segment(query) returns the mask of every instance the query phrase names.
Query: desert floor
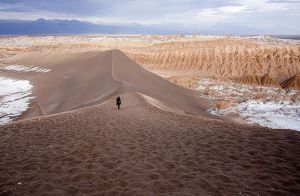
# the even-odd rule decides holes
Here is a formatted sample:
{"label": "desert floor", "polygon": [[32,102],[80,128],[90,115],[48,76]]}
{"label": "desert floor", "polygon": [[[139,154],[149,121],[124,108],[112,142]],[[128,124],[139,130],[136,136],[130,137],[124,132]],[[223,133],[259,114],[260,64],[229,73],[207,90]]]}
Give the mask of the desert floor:
{"label": "desert floor", "polygon": [[300,132],[288,130],[275,130],[264,128],[237,124],[195,116],[179,114],[157,108],[147,102],[138,94],[131,92],[121,94],[122,102],[121,110],[116,110],[113,97],[101,105],[12,123],[0,127],[0,195],[153,195],[298,195],[300,191]]}

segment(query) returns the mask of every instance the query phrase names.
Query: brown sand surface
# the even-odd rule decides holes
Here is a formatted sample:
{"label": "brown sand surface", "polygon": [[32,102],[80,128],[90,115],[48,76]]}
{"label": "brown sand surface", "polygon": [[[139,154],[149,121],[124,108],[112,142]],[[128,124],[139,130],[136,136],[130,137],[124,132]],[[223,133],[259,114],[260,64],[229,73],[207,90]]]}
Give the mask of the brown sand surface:
{"label": "brown sand surface", "polygon": [[300,135],[297,131],[285,130],[275,130],[235,124],[222,121],[187,115],[181,115],[163,110],[153,106],[145,101],[138,93],[129,92],[121,94],[123,102],[121,110],[116,110],[113,98],[100,105],[63,113],[16,122],[0,127],[0,195],[298,195],[300,190]]}
{"label": "brown sand surface", "polygon": [[[139,92],[156,99],[164,103],[170,107],[185,111],[187,113],[202,115],[213,118],[218,118],[205,111],[212,105],[212,100],[197,97],[195,92],[176,85],[146,70],[131,60],[119,50],[110,50],[105,52],[101,51],[80,53],[75,55],[67,55],[63,58],[59,55],[59,60],[51,61],[52,59],[44,60],[44,67],[51,68],[50,72],[38,74],[36,73],[25,73],[22,75],[32,81],[35,87],[35,93],[36,97],[29,110],[22,115],[21,119],[34,117],[82,108],[103,102],[121,92]],[[29,58],[34,65],[39,63],[42,55],[27,54],[30,56],[23,55],[15,63],[26,63]]]}
{"label": "brown sand surface", "polygon": [[[61,55],[52,61],[56,54],[41,59],[48,51],[38,51],[39,55],[29,53],[18,57],[16,63],[26,63],[29,58],[33,65],[40,65],[52,70],[46,73],[4,73],[31,80],[35,87],[34,93],[36,97],[29,110],[20,117],[21,121],[14,122],[0,127],[0,195],[206,195],[297,195],[300,191],[300,132],[288,130],[275,130],[248,125],[236,124],[227,119],[214,117],[205,110],[213,103],[207,99],[196,97],[193,91],[175,85],[144,69],[117,50],[102,52],[84,52],[73,55]],[[118,94],[122,99],[121,110],[116,110],[114,98]],[[162,109],[152,105],[147,98],[163,105]],[[42,60],[44,64],[38,64]]]}

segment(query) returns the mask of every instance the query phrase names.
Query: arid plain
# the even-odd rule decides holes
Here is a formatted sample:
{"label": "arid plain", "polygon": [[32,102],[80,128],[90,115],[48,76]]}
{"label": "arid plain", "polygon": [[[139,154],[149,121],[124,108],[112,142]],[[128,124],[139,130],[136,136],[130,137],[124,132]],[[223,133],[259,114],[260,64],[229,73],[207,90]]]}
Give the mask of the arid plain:
{"label": "arid plain", "polygon": [[[0,37],[0,83],[19,87],[9,94],[8,87],[0,93],[0,116],[2,120],[0,127],[0,194],[5,195],[204,195],[297,195],[300,191],[300,134],[299,129],[300,45],[299,41],[262,36],[250,37],[226,36],[156,36],[152,35],[120,36],[87,35],[78,36]],[[115,108],[115,98],[118,94],[122,99],[121,111]],[[9,114],[8,109],[15,110]]]}

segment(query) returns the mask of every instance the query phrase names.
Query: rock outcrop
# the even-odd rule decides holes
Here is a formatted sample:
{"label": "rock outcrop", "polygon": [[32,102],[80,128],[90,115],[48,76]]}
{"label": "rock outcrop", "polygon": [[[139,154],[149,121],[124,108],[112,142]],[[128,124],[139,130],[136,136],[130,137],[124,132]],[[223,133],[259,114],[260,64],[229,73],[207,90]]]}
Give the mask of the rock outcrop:
{"label": "rock outcrop", "polygon": [[263,75],[265,76],[253,75],[245,75],[236,79],[236,82],[239,83],[251,85],[269,86],[276,87],[280,87],[280,84],[273,78],[268,74]]}
{"label": "rock outcrop", "polygon": [[235,106],[237,103],[236,101],[230,100],[224,100],[220,101],[214,104],[213,107],[218,109],[219,110],[225,109],[231,107]]}
{"label": "rock outcrop", "polygon": [[281,86],[285,89],[291,89],[300,90],[300,73],[299,73],[294,76],[288,79],[281,84]]}
{"label": "rock outcrop", "polygon": [[127,55],[140,64],[144,65],[146,69],[155,70],[181,71],[182,73],[193,74],[202,77],[231,78],[241,77],[245,75],[263,75],[268,74],[277,81],[281,82],[294,75],[300,71],[300,44],[275,44],[263,43],[245,39],[221,38],[210,40],[189,40],[154,44],[148,47],[144,47],[140,50],[126,50]]}
{"label": "rock outcrop", "polygon": [[190,77],[176,76],[172,76],[168,78],[167,79],[173,83],[178,84],[176,85],[182,86],[186,88],[192,89],[196,89],[198,85],[199,79],[200,78],[194,77]]}

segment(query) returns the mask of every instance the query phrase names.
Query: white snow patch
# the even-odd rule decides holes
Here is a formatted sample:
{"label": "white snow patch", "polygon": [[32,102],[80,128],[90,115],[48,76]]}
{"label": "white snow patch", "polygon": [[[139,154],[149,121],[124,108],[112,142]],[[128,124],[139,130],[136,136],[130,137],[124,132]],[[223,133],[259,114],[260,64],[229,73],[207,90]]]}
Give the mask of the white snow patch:
{"label": "white snow patch", "polygon": [[30,102],[30,100],[34,97],[29,97],[32,93],[32,86],[29,81],[25,80],[16,80],[9,78],[0,76],[0,124],[3,124],[9,122],[14,118],[20,115],[20,114],[28,109]]}
{"label": "white snow patch", "polygon": [[238,112],[241,116],[246,117],[250,121],[265,127],[273,128],[286,129],[292,129],[300,131],[300,103],[280,102],[279,103],[273,102],[266,102],[264,103],[260,101],[251,100],[246,102],[241,103],[233,107],[221,110],[213,109],[208,110],[212,113],[220,115],[225,115],[232,112]]}
{"label": "white snow patch", "polygon": [[299,40],[288,39],[272,37],[270,36],[252,36],[248,37],[245,37],[249,39],[257,42],[263,44],[269,43],[270,44],[298,44],[299,42]]}
{"label": "white snow patch", "polygon": [[279,88],[273,87],[257,86],[241,84],[236,83],[232,81],[224,81],[207,78],[199,81],[196,89],[202,97],[203,96],[215,99],[243,100],[256,99],[259,97],[264,100],[273,99],[280,100],[284,100],[288,98],[291,99],[293,95],[297,94],[300,91],[291,91],[288,93],[284,90]]}
{"label": "white snow patch", "polygon": [[282,89],[273,87],[256,86],[240,84],[235,83],[231,81],[227,81],[215,80],[210,78],[206,78],[199,81],[197,89],[199,93],[199,96],[220,100],[227,100],[234,101],[238,104],[232,107],[220,110],[215,108],[209,109],[209,112],[218,115],[225,115],[229,113],[239,113],[242,117],[246,117],[249,122],[255,123],[266,127],[273,128],[292,129],[300,131],[300,101],[293,96],[300,92],[297,90],[292,90],[286,91]]}
{"label": "white snow patch", "polygon": [[12,64],[14,65],[9,65],[2,67],[0,67],[0,69],[7,71],[11,71],[24,72],[39,72],[43,73],[50,72],[51,70],[46,68],[42,68],[30,65]]}

